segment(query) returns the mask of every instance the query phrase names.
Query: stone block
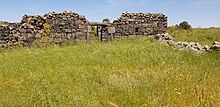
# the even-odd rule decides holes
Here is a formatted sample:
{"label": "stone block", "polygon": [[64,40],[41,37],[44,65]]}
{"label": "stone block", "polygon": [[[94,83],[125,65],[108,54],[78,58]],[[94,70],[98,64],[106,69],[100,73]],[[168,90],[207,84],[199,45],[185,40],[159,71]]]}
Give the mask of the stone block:
{"label": "stone block", "polygon": [[115,33],[116,32],[116,28],[114,27],[108,27],[108,33]]}

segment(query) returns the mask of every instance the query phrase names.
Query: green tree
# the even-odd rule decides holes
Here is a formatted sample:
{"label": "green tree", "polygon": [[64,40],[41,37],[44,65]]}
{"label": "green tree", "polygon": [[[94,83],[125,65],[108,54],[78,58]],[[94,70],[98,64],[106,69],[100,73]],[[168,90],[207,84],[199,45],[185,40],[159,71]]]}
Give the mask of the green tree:
{"label": "green tree", "polygon": [[190,24],[186,21],[181,22],[178,26],[178,27],[182,29],[188,30],[192,28]]}

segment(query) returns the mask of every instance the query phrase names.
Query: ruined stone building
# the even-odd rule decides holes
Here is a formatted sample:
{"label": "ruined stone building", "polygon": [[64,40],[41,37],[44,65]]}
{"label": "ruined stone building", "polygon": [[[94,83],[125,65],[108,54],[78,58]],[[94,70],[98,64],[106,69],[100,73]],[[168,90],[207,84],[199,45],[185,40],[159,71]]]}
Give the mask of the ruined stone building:
{"label": "ruined stone building", "polygon": [[114,26],[116,28],[116,32],[115,36],[119,36],[140,35],[149,35],[162,33],[166,32],[167,26],[167,18],[166,16],[162,14],[146,13],[126,13],[128,12],[124,13],[116,20],[114,20],[112,26]]}
{"label": "ruined stone building", "polygon": [[[167,18],[164,14],[144,13],[124,13],[116,20],[114,20],[111,24],[109,19],[104,19],[103,22],[90,22],[83,16],[77,13],[70,11],[65,11],[61,13],[50,12],[42,16],[36,15],[38,16],[33,16],[23,15],[21,22],[17,23],[8,23],[0,24],[0,48],[5,48],[18,45],[30,45],[34,43],[44,35],[45,35],[45,23],[50,27],[50,31],[47,35],[54,40],[55,43],[70,42],[74,42],[78,39],[81,40],[90,41],[92,36],[95,35],[102,41],[107,40],[111,40],[119,38],[128,37],[131,35],[149,35],[158,34],[166,32],[167,26]],[[96,35],[94,33],[96,28]]]}

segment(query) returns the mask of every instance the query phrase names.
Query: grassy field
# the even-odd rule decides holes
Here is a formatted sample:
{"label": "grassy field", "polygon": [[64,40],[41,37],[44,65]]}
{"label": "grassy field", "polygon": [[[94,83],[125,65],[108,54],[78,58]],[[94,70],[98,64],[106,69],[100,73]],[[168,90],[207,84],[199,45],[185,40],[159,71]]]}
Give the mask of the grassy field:
{"label": "grassy field", "polygon": [[107,43],[102,43],[80,44],[73,46],[58,47],[54,46],[38,49],[40,48],[28,49],[18,49],[6,51],[0,53],[0,106],[53,106],[67,106],[82,107],[86,106],[91,107],[118,107],[131,107],[180,106],[184,107],[189,106],[193,107],[198,106],[220,106],[220,52],[214,52],[202,54],[197,54],[190,52],[177,50],[159,43],[158,42],[148,38],[142,38],[135,40],[129,40],[115,41]]}
{"label": "grassy field", "polygon": [[203,45],[209,45],[209,46],[213,44],[213,41],[219,41],[220,43],[220,28],[195,28],[191,30],[182,30],[170,29],[169,28],[168,33],[175,38],[175,41],[179,41],[194,42],[198,42],[202,44]]}

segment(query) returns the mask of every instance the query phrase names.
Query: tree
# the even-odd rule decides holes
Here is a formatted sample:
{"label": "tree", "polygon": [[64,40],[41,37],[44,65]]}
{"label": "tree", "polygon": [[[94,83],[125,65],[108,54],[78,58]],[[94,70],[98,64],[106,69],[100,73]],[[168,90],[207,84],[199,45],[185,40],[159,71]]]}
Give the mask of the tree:
{"label": "tree", "polygon": [[186,21],[181,22],[178,26],[178,27],[182,29],[188,30],[192,28],[190,24],[189,26],[189,23]]}

